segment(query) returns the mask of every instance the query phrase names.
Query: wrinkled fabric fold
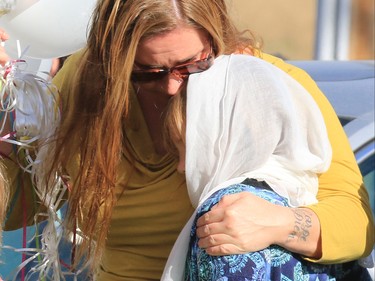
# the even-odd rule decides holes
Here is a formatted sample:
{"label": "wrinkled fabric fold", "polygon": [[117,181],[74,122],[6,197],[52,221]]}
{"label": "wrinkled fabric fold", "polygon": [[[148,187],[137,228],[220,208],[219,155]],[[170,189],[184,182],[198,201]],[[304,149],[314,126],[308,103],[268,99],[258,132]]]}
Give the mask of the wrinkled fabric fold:
{"label": "wrinkled fabric fold", "polygon": [[249,177],[267,181],[276,192],[288,199],[291,205],[298,206],[314,203],[318,187],[317,174],[328,170],[331,158],[331,149],[323,118],[318,107],[308,92],[299,84],[285,73],[268,63],[257,58],[243,55],[220,56],[212,68],[199,75],[192,75],[189,81],[187,96],[186,163],[186,175],[189,194],[194,206],[198,206],[200,201],[217,186],[236,177]]}
{"label": "wrinkled fabric fold", "polygon": [[[187,91],[186,165],[186,178],[189,195],[194,207],[198,207],[214,192],[229,185],[242,182],[246,177],[265,181],[280,195],[286,198],[291,206],[299,206],[315,203],[318,186],[317,174],[324,172],[329,168],[332,155],[324,121],[319,109],[310,95],[301,85],[276,67],[258,58],[242,55],[219,56],[210,70],[190,76]],[[183,280],[184,264],[191,225],[191,219],[181,233],[173,248],[161,280]]]}

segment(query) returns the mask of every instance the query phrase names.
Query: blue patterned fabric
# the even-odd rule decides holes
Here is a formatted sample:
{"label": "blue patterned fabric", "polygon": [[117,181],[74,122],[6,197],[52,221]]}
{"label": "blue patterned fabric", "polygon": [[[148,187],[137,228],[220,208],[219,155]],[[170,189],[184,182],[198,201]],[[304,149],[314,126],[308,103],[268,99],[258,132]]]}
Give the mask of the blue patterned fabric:
{"label": "blue patterned fabric", "polygon": [[357,280],[366,281],[371,279],[366,269],[359,266],[357,262],[353,262],[335,265],[324,265],[316,264],[303,260],[298,256],[278,246],[273,245],[261,251],[238,255],[218,256],[211,256],[206,253],[205,250],[198,247],[198,239],[196,235],[196,222],[199,217],[208,211],[225,195],[247,191],[275,204],[288,206],[287,200],[274,192],[263,182],[257,182],[254,180],[249,180],[251,185],[243,183],[230,186],[215,193],[208,199],[204,203],[198,210],[191,232],[190,243],[186,261],[185,274],[185,280],[194,281],[261,281],[265,280],[278,281],[321,281],[348,280],[353,281]]}

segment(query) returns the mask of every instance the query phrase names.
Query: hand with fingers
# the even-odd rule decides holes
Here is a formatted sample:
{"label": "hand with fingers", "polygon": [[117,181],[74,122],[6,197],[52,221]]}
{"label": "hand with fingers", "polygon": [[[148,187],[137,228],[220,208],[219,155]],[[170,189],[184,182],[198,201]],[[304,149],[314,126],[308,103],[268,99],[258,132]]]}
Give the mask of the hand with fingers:
{"label": "hand with fingers", "polygon": [[197,235],[199,239],[199,247],[204,248],[209,255],[218,255],[239,254],[263,249],[275,242],[276,230],[280,221],[273,215],[278,213],[281,219],[286,212],[282,206],[274,205],[248,192],[244,192],[224,196],[209,212],[200,217],[197,222]]}
{"label": "hand with fingers", "polygon": [[302,208],[292,208],[274,204],[249,192],[242,192],[234,194],[226,195],[206,213],[199,218],[197,222],[197,235],[199,239],[198,246],[205,249],[208,254],[216,256],[234,254],[240,254],[262,250],[273,244],[281,246],[292,251],[296,251],[311,256],[320,256],[319,242],[317,243],[320,230],[320,224],[315,214],[308,209]]}

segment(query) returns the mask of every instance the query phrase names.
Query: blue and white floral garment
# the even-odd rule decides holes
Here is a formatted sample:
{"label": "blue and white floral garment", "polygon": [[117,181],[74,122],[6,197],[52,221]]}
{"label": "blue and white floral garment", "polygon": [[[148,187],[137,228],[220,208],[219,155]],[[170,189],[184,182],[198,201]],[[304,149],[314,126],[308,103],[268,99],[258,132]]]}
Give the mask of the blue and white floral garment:
{"label": "blue and white floral garment", "polygon": [[312,263],[302,259],[299,255],[294,254],[278,246],[273,245],[261,251],[238,255],[218,256],[211,256],[206,253],[205,250],[198,247],[198,239],[196,235],[196,222],[198,218],[211,209],[224,195],[238,193],[244,191],[250,192],[270,202],[280,205],[288,206],[287,200],[271,190],[264,182],[257,182],[254,180],[247,180],[243,183],[233,185],[218,191],[208,198],[198,210],[191,232],[190,243],[186,262],[185,273],[185,280],[194,281],[267,281],[322,281],[345,280],[351,281],[360,280],[362,281],[371,280],[367,270],[359,266],[357,262],[333,265],[323,265]]}

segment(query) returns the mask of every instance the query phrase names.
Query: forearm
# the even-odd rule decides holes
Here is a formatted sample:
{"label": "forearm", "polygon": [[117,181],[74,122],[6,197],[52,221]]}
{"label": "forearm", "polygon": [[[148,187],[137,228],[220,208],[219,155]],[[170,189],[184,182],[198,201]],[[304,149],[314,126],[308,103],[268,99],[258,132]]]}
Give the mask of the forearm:
{"label": "forearm", "polygon": [[265,54],[265,59],[279,67],[288,73],[303,85],[311,94],[319,106],[321,110],[326,123],[327,130],[332,148],[332,161],[330,169],[319,177],[319,189],[317,197],[319,203],[308,207],[319,218],[320,232],[321,257],[311,261],[322,263],[338,263],[353,260],[368,255],[371,251],[374,245],[374,224],[368,196],[365,188],[362,183],[362,177],[349,143],[344,131],[340,124],[335,112],[326,98],[319,89],[316,84],[305,72],[274,57]]}
{"label": "forearm", "polygon": [[354,194],[333,188],[331,192],[324,191],[320,198],[319,203],[309,206],[301,208],[291,208],[278,206],[279,210],[273,213],[273,218],[277,222],[277,226],[273,226],[268,232],[273,234],[269,244],[276,244],[292,252],[299,254],[306,259],[313,262],[325,264],[341,263],[355,260],[370,254],[374,244],[374,225],[371,210],[368,204],[368,194],[363,186]]}
{"label": "forearm", "polygon": [[369,255],[374,246],[374,225],[371,210],[368,204],[368,196],[363,186],[355,195],[349,193],[323,198],[318,205],[309,206],[319,217],[321,226],[322,248],[322,256],[318,259],[313,261],[321,263],[339,263],[357,259]]}
{"label": "forearm", "polygon": [[320,223],[318,217],[312,210],[304,208],[286,208],[284,210],[284,223],[280,225],[275,238],[276,239],[275,244],[276,244],[292,252],[315,259],[319,259],[322,253],[321,248]]}

